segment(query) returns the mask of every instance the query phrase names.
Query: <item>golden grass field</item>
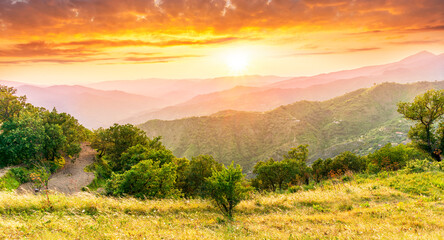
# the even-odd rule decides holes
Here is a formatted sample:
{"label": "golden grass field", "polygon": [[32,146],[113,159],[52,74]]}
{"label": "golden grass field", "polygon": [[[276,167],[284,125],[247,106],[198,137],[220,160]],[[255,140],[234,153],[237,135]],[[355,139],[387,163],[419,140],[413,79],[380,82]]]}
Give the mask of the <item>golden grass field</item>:
{"label": "golden grass field", "polygon": [[247,200],[243,201],[237,206],[233,221],[226,220],[208,200],[193,199],[161,200],[138,200],[131,198],[113,198],[84,193],[73,196],[58,194],[50,194],[52,209],[48,207],[45,195],[20,195],[10,192],[0,192],[0,239],[7,239],[444,239],[444,172],[429,173],[407,174],[393,173],[388,176],[358,177],[349,182],[336,182],[328,181],[312,190],[287,193],[254,194]]}

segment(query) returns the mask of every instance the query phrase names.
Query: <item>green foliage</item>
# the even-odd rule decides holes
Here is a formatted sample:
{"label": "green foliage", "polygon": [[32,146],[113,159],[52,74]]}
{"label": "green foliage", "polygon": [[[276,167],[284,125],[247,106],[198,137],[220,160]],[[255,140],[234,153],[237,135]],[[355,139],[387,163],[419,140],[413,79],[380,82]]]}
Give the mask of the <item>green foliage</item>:
{"label": "green foliage", "polygon": [[256,180],[254,182],[255,187],[261,189],[265,189],[273,191],[286,189],[289,185],[296,184],[308,184],[310,174],[310,170],[306,164],[308,153],[308,145],[301,145],[296,148],[292,148],[284,157],[284,160],[280,161],[275,161],[272,158],[267,161],[259,161],[255,166],[253,172],[256,176]]}
{"label": "green foliage", "polygon": [[10,169],[4,176],[0,178],[0,190],[12,190],[17,189],[20,185],[21,183],[19,178],[11,171],[13,169]]}
{"label": "green foliage", "polygon": [[114,163],[114,162],[118,162],[121,155],[131,147],[135,146],[139,144],[144,145],[148,144],[148,139],[145,133],[141,130],[134,126],[130,124],[123,125],[115,124],[107,129],[100,128],[95,131],[93,139],[90,146],[97,150],[100,156],[107,155],[109,160]]}
{"label": "green foliage", "polygon": [[15,165],[23,163],[28,164],[41,158],[42,153],[45,142],[45,129],[42,121],[36,114],[24,113],[20,117],[6,121],[1,125],[0,144],[0,161],[2,166]]}
{"label": "green foliage", "polygon": [[22,184],[30,181],[30,171],[27,169],[23,167],[15,167],[17,168],[12,168],[11,167],[10,172],[14,174],[15,178]]}
{"label": "green foliage", "polygon": [[368,170],[372,173],[376,173],[382,171],[393,171],[398,170],[402,168],[406,165],[407,161],[421,156],[421,154],[413,148],[401,144],[394,147],[391,146],[391,144],[387,144],[382,148],[372,153],[367,156],[368,160]]}
{"label": "green foliage", "polygon": [[435,171],[444,171],[444,163],[440,162],[431,161],[427,159],[418,160],[420,159],[416,159],[414,160],[408,161],[406,165],[402,170],[403,172],[408,173],[417,173]]}
{"label": "green foliage", "polygon": [[173,198],[179,196],[179,192],[175,187],[176,171],[176,167],[174,163],[167,163],[160,166],[160,163],[152,160],[143,160],[122,174],[113,174],[111,178],[107,183],[105,189],[109,195],[118,196],[130,195],[139,198]]}
{"label": "green foliage", "polygon": [[0,85],[0,123],[3,122],[7,121],[19,116],[20,113],[24,108],[26,104],[26,97],[24,96],[19,96],[21,97],[15,96],[15,95],[17,91],[15,88],[2,85]]}
{"label": "green foliage", "polygon": [[430,154],[431,157],[438,161],[441,161],[441,154],[444,149],[444,124],[441,120],[441,118],[444,114],[444,90],[430,90],[425,93],[416,97],[413,102],[400,102],[398,105],[398,112],[404,115],[404,117],[417,122],[418,123],[409,130],[409,137],[418,148]]}
{"label": "green foliage", "polygon": [[430,197],[439,199],[443,196],[444,192],[444,172],[429,172],[406,174],[397,174],[393,176],[387,178],[382,181],[388,186],[406,193],[418,195],[424,195]]}
{"label": "green foliage", "polygon": [[[89,135],[90,135],[90,131],[78,123],[78,120],[66,113],[58,113],[55,108],[51,112],[45,111],[44,117],[45,129],[50,132],[49,136],[54,135],[54,137],[52,145],[54,146],[58,145],[57,148],[53,148],[53,150],[57,150],[58,152],[62,152],[71,157],[77,157],[81,150],[80,142],[86,141]],[[57,153],[55,153],[55,157],[59,157]]]}
{"label": "green foliage", "polygon": [[209,195],[206,179],[212,176],[214,172],[222,171],[223,165],[217,162],[212,156],[208,155],[200,155],[192,158],[189,162],[188,166],[184,172],[185,184],[183,184],[181,189],[185,196],[190,197],[200,196],[201,197],[205,197]]}
{"label": "green foliage", "polygon": [[255,164],[253,172],[256,176],[252,185],[259,189],[264,189],[273,191],[286,189],[289,185],[293,184],[308,183],[309,173],[309,169],[306,164],[308,153],[308,145],[301,145],[296,148],[292,148],[284,157],[284,160],[280,161],[276,161],[272,158],[266,161],[260,161]]}
{"label": "green foliage", "polygon": [[31,171],[30,176],[29,176],[31,181],[37,189],[46,188],[47,191],[48,187],[48,183],[49,179],[51,173],[49,168],[43,164],[41,163],[36,165],[35,166]]}
{"label": "green foliage", "polygon": [[415,96],[433,88],[441,90],[444,86],[444,82],[422,82],[407,85],[390,83],[381,84],[368,89],[361,89],[331,100],[320,102],[302,101],[262,113],[250,112],[237,112],[227,115],[216,115],[201,117],[195,117],[170,121],[152,120],[139,126],[146,131],[149,137],[161,135],[164,143],[176,156],[189,158],[201,154],[209,154],[222,163],[228,165],[232,160],[236,164],[241,164],[245,172],[250,175],[256,163],[272,158],[276,161],[280,161],[282,157],[291,147],[301,144],[310,144],[309,163],[319,158],[325,159],[334,157],[346,151],[363,156],[376,150],[388,143],[405,144],[407,139],[407,133],[412,123],[401,117],[397,110],[397,103],[401,101],[411,101]]}
{"label": "green foliage", "polygon": [[8,88],[0,85],[0,166],[23,164],[31,165],[41,161],[46,161],[50,163],[52,172],[59,167],[63,166],[64,162],[63,156],[66,155],[74,157],[78,155],[81,149],[80,142],[86,140],[88,130],[79,124],[77,120],[70,115],[65,113],[58,113],[55,109],[50,112],[43,108],[36,108],[30,104],[26,104],[26,97],[18,97],[13,95],[17,92],[14,88]]}
{"label": "green foliage", "polygon": [[242,200],[246,197],[247,190],[242,184],[244,178],[241,167],[238,164],[235,169],[232,163],[228,168],[224,168],[223,170],[219,171],[214,171],[211,177],[207,178],[208,184],[208,188],[210,193],[210,197],[218,208],[222,211],[222,213],[232,219],[233,214],[233,210],[236,205]]}
{"label": "green foliage", "polygon": [[340,154],[332,159],[329,158],[324,160],[320,159],[316,160],[312,165],[312,176],[315,181],[318,182],[325,179],[332,178],[346,174],[348,172],[354,172],[358,173],[366,169],[366,163],[363,157],[358,156],[348,151],[347,151]]}

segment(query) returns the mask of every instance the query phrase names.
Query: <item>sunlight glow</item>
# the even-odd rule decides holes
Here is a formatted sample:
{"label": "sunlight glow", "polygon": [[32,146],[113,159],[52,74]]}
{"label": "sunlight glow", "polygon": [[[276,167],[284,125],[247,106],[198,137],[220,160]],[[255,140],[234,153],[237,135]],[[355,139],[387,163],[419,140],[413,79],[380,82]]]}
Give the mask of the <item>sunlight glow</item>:
{"label": "sunlight glow", "polygon": [[237,50],[232,52],[228,53],[225,57],[226,64],[229,70],[231,75],[242,75],[246,74],[248,65],[249,65],[249,55],[244,51]]}

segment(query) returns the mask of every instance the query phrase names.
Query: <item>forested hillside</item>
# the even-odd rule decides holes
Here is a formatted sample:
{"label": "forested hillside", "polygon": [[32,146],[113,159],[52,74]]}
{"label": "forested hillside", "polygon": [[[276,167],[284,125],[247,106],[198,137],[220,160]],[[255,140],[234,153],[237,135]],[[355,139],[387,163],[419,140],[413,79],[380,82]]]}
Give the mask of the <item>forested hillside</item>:
{"label": "forested hillside", "polygon": [[400,143],[407,140],[407,133],[410,123],[402,118],[396,111],[396,104],[401,101],[410,101],[417,95],[423,93],[429,89],[444,89],[444,82],[422,82],[411,84],[404,84],[386,83],[367,89],[361,89],[324,102],[315,102],[303,101],[280,107],[266,113],[226,111],[210,116],[189,118],[170,121],[153,120],[140,125],[149,137],[162,136],[162,141],[176,156],[189,158],[201,154],[212,154],[217,161],[227,164],[233,161],[243,166],[248,173],[256,162],[271,157],[278,159],[290,148],[302,144],[309,144],[311,162],[320,157],[332,157],[346,150],[361,154],[367,154],[389,142]]}

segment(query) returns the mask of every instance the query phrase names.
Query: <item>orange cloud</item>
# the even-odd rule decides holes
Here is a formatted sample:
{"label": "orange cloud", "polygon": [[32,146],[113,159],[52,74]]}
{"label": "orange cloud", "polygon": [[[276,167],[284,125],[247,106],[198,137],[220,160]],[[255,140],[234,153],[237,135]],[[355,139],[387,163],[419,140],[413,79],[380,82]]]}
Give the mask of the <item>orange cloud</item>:
{"label": "orange cloud", "polygon": [[0,28],[3,34],[11,36],[21,36],[62,35],[66,37],[72,34],[77,34],[85,36],[99,34],[154,33],[167,32],[182,33],[192,32],[203,33],[211,32],[215,34],[223,33],[235,34],[243,31],[260,32],[265,29],[272,30],[279,28],[297,28],[306,31],[332,30],[345,29],[374,31],[392,29],[424,29],[443,30],[444,20],[444,0],[418,0],[414,1],[396,0],[357,0],[353,1],[333,0],[231,0],[229,5],[226,0],[159,0],[155,1],[137,0],[68,0],[64,1],[52,0],[42,0],[20,1],[2,0],[0,4]]}

